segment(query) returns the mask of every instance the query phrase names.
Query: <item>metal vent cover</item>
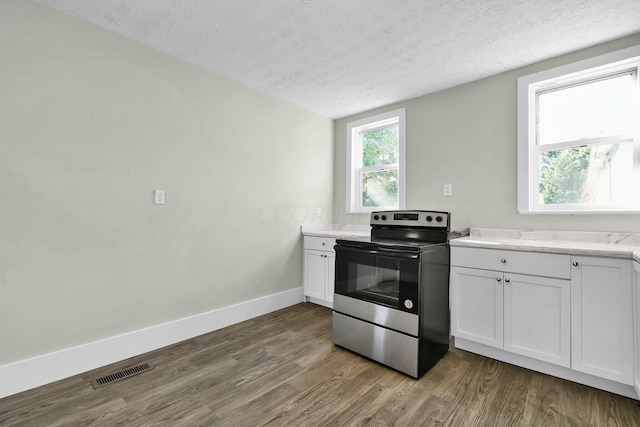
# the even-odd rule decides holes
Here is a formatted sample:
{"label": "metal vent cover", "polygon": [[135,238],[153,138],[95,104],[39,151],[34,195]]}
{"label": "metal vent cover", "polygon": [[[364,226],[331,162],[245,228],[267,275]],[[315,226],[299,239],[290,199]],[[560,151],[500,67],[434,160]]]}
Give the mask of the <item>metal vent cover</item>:
{"label": "metal vent cover", "polygon": [[92,379],[91,382],[94,388],[102,387],[115,382],[120,381],[139,374],[154,369],[151,365],[147,363],[142,364],[138,365],[115,372],[96,379]]}

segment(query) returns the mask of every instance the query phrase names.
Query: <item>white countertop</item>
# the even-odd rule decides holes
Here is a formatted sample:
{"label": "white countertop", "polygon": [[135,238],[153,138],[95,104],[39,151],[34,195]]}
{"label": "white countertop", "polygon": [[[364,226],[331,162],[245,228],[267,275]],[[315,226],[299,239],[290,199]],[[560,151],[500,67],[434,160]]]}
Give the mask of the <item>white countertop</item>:
{"label": "white countertop", "polygon": [[346,238],[369,237],[371,228],[369,225],[355,225],[326,224],[322,225],[301,225],[301,233],[305,236],[325,237],[334,238]]}
{"label": "white countertop", "polygon": [[450,246],[456,246],[525,251],[598,256],[625,258],[631,258],[640,263],[640,233],[564,231],[504,229],[476,228],[470,228],[470,236],[450,240]]}

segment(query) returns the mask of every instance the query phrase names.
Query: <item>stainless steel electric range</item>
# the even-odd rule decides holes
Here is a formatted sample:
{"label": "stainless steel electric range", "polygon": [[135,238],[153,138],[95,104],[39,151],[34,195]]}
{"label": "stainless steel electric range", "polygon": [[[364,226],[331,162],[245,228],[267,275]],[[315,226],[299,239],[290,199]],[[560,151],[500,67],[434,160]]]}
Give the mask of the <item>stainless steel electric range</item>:
{"label": "stainless steel electric range", "polygon": [[434,211],[374,211],[371,216],[371,238],[355,240],[336,240],[335,286],[332,339],[335,344],[367,357],[416,378],[424,374],[449,350],[449,255],[450,213]]}

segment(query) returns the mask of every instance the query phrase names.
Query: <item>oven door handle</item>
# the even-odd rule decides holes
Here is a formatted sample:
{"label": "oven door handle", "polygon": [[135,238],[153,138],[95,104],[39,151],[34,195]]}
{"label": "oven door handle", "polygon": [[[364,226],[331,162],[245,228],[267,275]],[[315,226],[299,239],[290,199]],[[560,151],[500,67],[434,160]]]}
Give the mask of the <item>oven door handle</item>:
{"label": "oven door handle", "polygon": [[336,245],[336,251],[342,251],[351,252],[364,255],[376,255],[407,259],[419,259],[419,254],[400,249],[385,248],[371,249],[355,246]]}

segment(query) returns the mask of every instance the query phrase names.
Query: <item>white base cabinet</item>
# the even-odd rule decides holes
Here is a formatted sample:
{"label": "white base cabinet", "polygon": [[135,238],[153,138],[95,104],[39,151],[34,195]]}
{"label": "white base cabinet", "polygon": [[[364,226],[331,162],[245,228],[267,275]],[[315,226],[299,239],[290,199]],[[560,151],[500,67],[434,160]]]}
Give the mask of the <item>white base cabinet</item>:
{"label": "white base cabinet", "polygon": [[[561,255],[550,264],[548,254],[532,254],[468,248],[452,247],[451,287],[452,335],[496,348],[566,367],[570,366],[570,282],[566,278],[569,273],[569,257]],[[563,279],[536,276],[511,272],[516,268],[521,268],[527,272],[536,269],[544,273],[560,275]],[[480,268],[484,262],[487,266],[502,265],[506,271],[461,267],[457,265],[471,264]],[[525,259],[530,257],[532,261],[525,267]],[[556,268],[565,262],[567,268]],[[540,260],[535,255],[544,255]]]}
{"label": "white base cabinet", "polygon": [[570,285],[569,280],[514,274],[505,274],[504,282],[504,350],[525,356],[566,367],[570,366],[571,345],[570,338],[571,329],[570,318]]}
{"label": "white base cabinet", "polygon": [[334,252],[335,239],[322,237],[308,236],[304,236],[304,293],[307,300],[332,308],[334,290],[335,288],[335,250]]}
{"label": "white base cabinet", "polygon": [[503,348],[503,292],[501,280],[495,280],[502,277],[502,272],[452,266],[450,282],[451,328],[453,336],[464,338],[486,345],[498,348]]}
{"label": "white base cabinet", "polygon": [[571,261],[573,265],[571,283],[572,351],[572,369],[605,378],[625,384],[633,385],[633,314],[631,260],[591,257],[580,257],[574,256]]}
{"label": "white base cabinet", "polygon": [[451,330],[456,347],[546,373],[635,398],[640,397],[640,269],[637,262],[634,270],[630,259],[610,258],[451,246]]}

